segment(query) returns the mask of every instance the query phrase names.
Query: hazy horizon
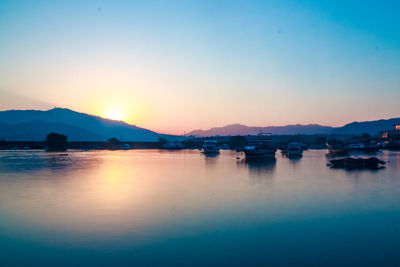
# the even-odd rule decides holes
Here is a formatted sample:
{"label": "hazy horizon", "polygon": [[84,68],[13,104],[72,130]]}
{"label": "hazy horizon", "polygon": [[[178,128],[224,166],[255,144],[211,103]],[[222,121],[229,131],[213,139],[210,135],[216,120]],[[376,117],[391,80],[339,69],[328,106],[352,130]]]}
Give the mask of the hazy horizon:
{"label": "hazy horizon", "polygon": [[[318,124],[310,122],[311,123],[300,124],[300,123],[280,125],[248,125],[238,122],[230,124],[217,125],[207,128],[199,129],[201,128],[195,128],[185,132],[181,133],[158,132],[155,130],[149,128],[144,128],[156,132],[160,134],[169,134],[182,135],[182,134],[186,135],[192,132],[199,131],[205,131],[213,129],[222,128],[235,125],[239,125],[251,128],[278,127],[297,126],[299,125],[304,126],[308,126],[315,125],[325,127],[333,127],[331,128],[341,127],[354,122],[369,122],[367,121],[361,121],[350,121],[343,124],[344,125],[335,126],[323,124]],[[62,109],[71,110],[75,112],[101,117],[105,119],[110,119],[108,118],[97,115],[83,112],[77,110],[73,110],[65,107],[53,107],[48,109],[14,109],[0,110],[0,112],[7,111],[49,111],[53,109]],[[380,120],[386,120],[400,118],[400,116],[396,117],[384,118],[377,119]],[[131,123],[121,120],[117,120],[111,119],[109,120],[120,121],[130,124]],[[143,128],[141,125],[135,125],[135,126]]]}
{"label": "hazy horizon", "polygon": [[398,100],[400,96],[400,22],[397,15],[399,3],[394,1],[378,2],[348,1],[322,2],[300,1],[198,1],[178,2],[139,1],[131,3],[123,1],[1,1],[0,10],[0,109],[49,109],[55,106],[68,108],[81,112],[119,120],[161,133],[180,134],[197,129],[205,129],[238,123],[251,126],[306,124],[317,124],[337,127],[353,121],[366,121],[399,117]]}

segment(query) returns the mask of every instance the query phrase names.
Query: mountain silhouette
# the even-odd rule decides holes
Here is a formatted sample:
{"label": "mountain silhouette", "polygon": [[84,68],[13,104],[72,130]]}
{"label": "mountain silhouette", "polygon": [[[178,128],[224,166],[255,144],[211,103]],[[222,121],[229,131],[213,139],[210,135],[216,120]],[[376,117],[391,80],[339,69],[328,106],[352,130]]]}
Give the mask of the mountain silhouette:
{"label": "mountain silhouette", "polygon": [[11,125],[12,124],[8,124],[0,123],[0,138],[5,140],[20,141],[43,141],[47,134],[51,132],[55,132],[62,133],[68,136],[68,141],[96,141],[103,140],[106,138],[99,135],[88,131],[84,129],[63,124],[59,123],[52,123],[35,120],[33,121],[20,123]]}
{"label": "mountain silhouette", "polygon": [[64,134],[68,136],[68,140],[73,141],[105,141],[112,137],[118,138],[123,141],[157,141],[160,137],[169,138],[176,138],[176,136],[164,135],[123,122],[106,119],[96,116],[77,112],[69,109],[61,108],[55,108],[46,111],[32,110],[9,110],[0,112],[0,138],[7,140],[23,140],[27,141],[34,140],[44,140],[46,135],[50,132],[56,132]]}
{"label": "mountain silhouette", "polygon": [[[0,111],[0,139],[16,141],[43,141],[49,132],[55,132],[67,135],[69,141],[106,141],[110,138],[115,137],[122,141],[158,141],[159,138],[174,139],[180,139],[180,136],[167,135],[161,134],[120,121],[116,121],[63,108],[55,108],[46,111],[34,110],[16,110]],[[321,126],[316,124],[300,125],[301,124],[282,126],[252,127],[240,124],[233,124],[222,127],[217,127],[206,130],[195,130],[187,134],[187,136],[197,136],[201,137],[208,136],[251,135],[255,135],[261,132],[268,132],[279,135],[308,134],[352,134],[359,135],[364,133],[368,133],[374,135],[381,131],[392,129],[394,125],[400,123],[400,118],[391,118],[393,119],[359,122],[353,122],[340,127]]]}
{"label": "mountain silhouette", "polygon": [[296,125],[278,126],[256,127],[251,127],[240,124],[233,124],[221,127],[216,127],[205,130],[195,130],[187,134],[187,136],[196,136],[200,137],[221,135],[219,136],[240,135],[255,135],[261,132],[267,132],[278,135],[313,134],[336,134],[359,135],[365,133],[375,135],[379,133],[380,131],[391,130],[395,124],[400,124],[400,118],[391,118],[393,119],[349,123],[341,127],[322,126],[317,124],[302,125],[298,124]]}
{"label": "mountain silhouette", "polygon": [[210,136],[219,135],[223,136],[234,135],[255,135],[260,133],[260,132],[277,134],[281,135],[302,134],[327,134],[331,132],[333,128],[328,126],[322,126],[314,124],[306,125],[301,125],[299,124],[295,125],[279,126],[257,127],[251,127],[239,124],[233,124],[222,127],[211,128],[207,130],[194,130],[186,135],[201,136]]}
{"label": "mountain silhouette", "polygon": [[332,133],[337,134],[356,134],[361,135],[359,134],[367,133],[372,135],[376,135],[377,134],[381,131],[390,130],[392,130],[395,124],[400,124],[400,118],[391,118],[393,119],[381,120],[370,121],[358,122],[353,122],[345,125],[345,126],[333,129]]}

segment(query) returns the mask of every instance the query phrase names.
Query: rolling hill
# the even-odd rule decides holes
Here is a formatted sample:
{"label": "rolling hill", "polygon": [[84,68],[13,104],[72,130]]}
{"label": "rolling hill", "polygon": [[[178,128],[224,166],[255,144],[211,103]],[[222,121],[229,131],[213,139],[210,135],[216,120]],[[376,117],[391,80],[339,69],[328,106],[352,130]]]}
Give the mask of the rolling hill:
{"label": "rolling hill", "polygon": [[205,130],[195,130],[188,133],[187,136],[196,136],[200,137],[221,135],[219,136],[240,135],[255,135],[261,132],[267,132],[278,135],[309,134],[334,134],[357,135],[365,133],[375,135],[382,131],[388,130],[392,129],[395,124],[400,124],[400,118],[391,118],[393,119],[349,123],[341,127],[335,127],[323,126],[315,124],[303,125],[298,124],[296,125],[278,126],[256,127],[251,127],[239,124],[233,124],[221,127],[216,127]]}
{"label": "rolling hill", "polygon": [[176,136],[164,135],[123,122],[106,119],[100,117],[78,112],[69,109],[55,108],[46,111],[32,110],[12,110],[0,112],[0,138],[7,140],[18,141],[16,140],[33,141],[44,140],[47,133],[52,131],[68,135],[68,140],[73,141],[105,141],[112,137],[125,141],[157,141],[160,137],[169,138],[177,138]]}
{"label": "rolling hill", "polygon": [[279,126],[257,127],[251,127],[239,124],[234,124],[221,127],[217,127],[206,130],[194,130],[186,135],[200,136],[231,135],[255,135],[261,132],[277,134],[281,135],[300,134],[327,134],[331,132],[333,128],[328,126],[322,126],[313,124],[307,125],[297,125]]}

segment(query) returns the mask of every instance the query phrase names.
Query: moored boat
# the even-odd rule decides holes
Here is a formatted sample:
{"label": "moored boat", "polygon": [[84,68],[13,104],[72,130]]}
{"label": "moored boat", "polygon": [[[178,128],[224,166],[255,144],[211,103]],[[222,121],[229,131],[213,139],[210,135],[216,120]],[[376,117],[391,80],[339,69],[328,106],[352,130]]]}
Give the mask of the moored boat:
{"label": "moored boat", "polygon": [[203,153],[206,154],[218,154],[220,149],[218,145],[218,141],[214,139],[206,139],[204,142],[203,149]]}
{"label": "moored boat", "polygon": [[360,142],[356,142],[352,143],[347,146],[350,152],[351,151],[370,152],[375,152],[379,151],[380,147],[377,141],[373,140],[369,140],[369,141]]}
{"label": "moored boat", "polygon": [[227,144],[222,144],[220,147],[220,149],[227,150],[231,149],[229,148],[231,147]]}
{"label": "moored boat", "polygon": [[163,145],[162,148],[164,149],[173,150],[184,149],[184,145],[181,142],[177,141],[169,141]]}
{"label": "moored boat", "polygon": [[348,157],[346,158],[340,159],[330,160],[330,163],[333,168],[357,169],[377,169],[381,167],[385,164],[385,162],[374,157],[366,158],[358,158]]}
{"label": "moored boat", "polygon": [[301,144],[297,142],[292,142],[287,145],[286,153],[287,152],[288,157],[298,157],[302,155],[303,151]]}
{"label": "moored boat", "polygon": [[249,145],[244,147],[243,151],[247,160],[262,158],[271,158],[275,157],[276,148],[276,144],[272,141],[271,134],[260,133],[257,138],[253,140],[249,140]]}

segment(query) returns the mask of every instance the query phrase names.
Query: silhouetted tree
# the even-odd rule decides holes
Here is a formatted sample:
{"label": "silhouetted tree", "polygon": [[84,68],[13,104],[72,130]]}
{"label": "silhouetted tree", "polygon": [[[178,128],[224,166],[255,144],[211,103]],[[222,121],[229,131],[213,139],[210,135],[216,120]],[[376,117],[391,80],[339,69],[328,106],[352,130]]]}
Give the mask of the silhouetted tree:
{"label": "silhouetted tree", "polygon": [[158,141],[161,145],[163,145],[167,143],[169,141],[167,139],[163,138],[159,138]]}
{"label": "silhouetted tree", "polygon": [[361,136],[361,138],[366,139],[370,138],[371,137],[370,134],[366,133],[363,133]]}
{"label": "silhouetted tree", "polygon": [[248,144],[248,140],[243,136],[231,136],[229,139],[228,143],[231,148],[242,148]]}
{"label": "silhouetted tree", "polygon": [[65,151],[67,148],[67,136],[62,134],[54,133],[52,132],[47,135],[46,138],[45,142],[48,149],[48,151]]}
{"label": "silhouetted tree", "polygon": [[122,142],[116,138],[113,137],[113,138],[108,139],[108,142],[111,144],[119,144]]}
{"label": "silhouetted tree", "polygon": [[182,142],[185,148],[194,148],[196,147],[196,143],[193,141],[195,140],[189,139],[185,140],[182,141]]}
{"label": "silhouetted tree", "polygon": [[344,142],[341,140],[334,138],[327,140],[327,144],[331,147],[336,148],[342,147],[344,146]]}
{"label": "silhouetted tree", "polygon": [[318,136],[317,138],[316,136],[315,142],[320,145],[323,144],[325,144],[327,140],[326,137],[322,136]]}
{"label": "silhouetted tree", "polygon": [[400,140],[400,133],[399,135],[396,131],[395,133],[392,133],[389,138],[389,141],[392,143],[398,143]]}
{"label": "silhouetted tree", "polygon": [[117,150],[122,148],[122,142],[116,138],[113,137],[113,138],[108,139],[108,143],[104,145],[106,149]]}

